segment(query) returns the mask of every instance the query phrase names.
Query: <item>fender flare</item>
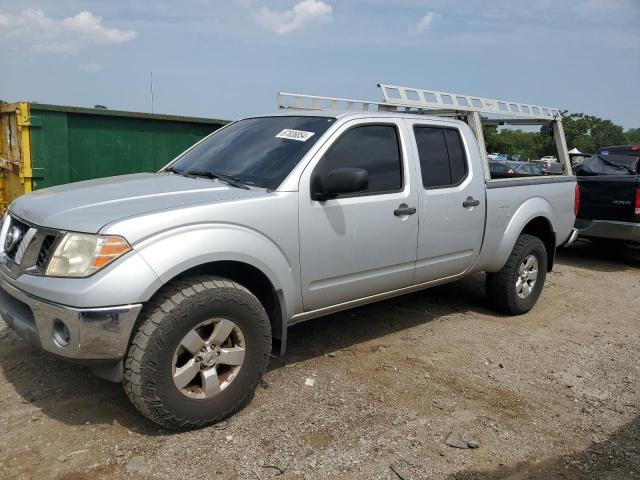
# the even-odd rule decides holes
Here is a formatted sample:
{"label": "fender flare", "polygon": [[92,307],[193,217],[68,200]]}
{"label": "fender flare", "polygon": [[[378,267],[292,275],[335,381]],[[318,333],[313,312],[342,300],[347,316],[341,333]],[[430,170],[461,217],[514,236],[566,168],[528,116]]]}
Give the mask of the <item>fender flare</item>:
{"label": "fender flare", "polygon": [[[190,225],[182,227],[150,237],[136,244],[134,248],[159,277],[163,285],[192,268],[215,262],[231,261],[245,264],[262,272],[272,285],[280,302],[282,334],[285,340],[288,320],[298,307],[299,300],[296,294],[299,289],[295,275],[299,270],[277,245],[262,233],[239,225],[214,223]],[[145,301],[155,294],[154,290]]]}
{"label": "fender flare", "polygon": [[537,218],[541,218],[547,221],[554,236],[556,233],[554,226],[555,214],[553,208],[549,202],[543,198],[539,197],[533,197],[522,203],[511,217],[504,231],[504,233],[494,254],[488,263],[485,269],[488,272],[497,272],[505,265],[513,249],[518,238],[527,225],[533,220]]}

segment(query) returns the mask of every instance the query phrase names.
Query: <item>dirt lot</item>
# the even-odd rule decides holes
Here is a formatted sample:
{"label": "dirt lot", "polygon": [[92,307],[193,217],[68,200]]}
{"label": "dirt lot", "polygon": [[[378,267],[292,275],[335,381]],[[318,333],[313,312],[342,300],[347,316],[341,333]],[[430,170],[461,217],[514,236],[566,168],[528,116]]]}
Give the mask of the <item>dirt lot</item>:
{"label": "dirt lot", "polygon": [[[87,370],[48,357],[19,340],[3,323],[0,329],[0,478],[99,479],[103,478],[320,479],[328,478],[399,479],[390,464],[406,479],[640,478],[640,261],[632,257],[606,256],[585,243],[561,252],[537,308],[523,317],[511,318],[497,315],[486,309],[481,276],[294,326],[290,333],[290,350],[285,360],[274,360],[251,405],[225,423],[197,431],[178,434],[162,430],[139,416],[129,404],[120,386],[96,379]],[[451,430],[479,444],[479,449],[454,449],[443,444],[443,437]],[[314,386],[304,385],[307,378],[314,379]]]}

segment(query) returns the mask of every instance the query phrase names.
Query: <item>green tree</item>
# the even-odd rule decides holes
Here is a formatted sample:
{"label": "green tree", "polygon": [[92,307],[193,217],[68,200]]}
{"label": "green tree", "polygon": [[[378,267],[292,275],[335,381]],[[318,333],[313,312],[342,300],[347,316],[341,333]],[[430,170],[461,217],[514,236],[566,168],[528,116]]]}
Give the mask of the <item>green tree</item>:
{"label": "green tree", "polygon": [[624,135],[626,144],[636,144],[636,145],[640,144],[640,128],[634,128],[627,130]]}
{"label": "green tree", "polygon": [[622,127],[613,123],[609,120],[604,120],[597,117],[580,113],[569,114],[562,112],[563,118],[563,122],[567,144],[570,149],[575,147],[584,152],[593,153],[602,147],[607,146],[623,144],[625,140],[625,136]]}
{"label": "green tree", "polygon": [[[600,147],[624,144],[640,144],[640,128],[631,129],[625,132],[621,126],[615,124],[611,121],[582,113],[569,113],[565,111],[562,115],[566,141],[569,149],[576,148],[585,153],[595,153]],[[518,154],[523,159],[530,159],[539,158],[545,155],[558,155],[552,135],[541,130],[539,132],[516,129],[499,129],[495,126],[484,126],[485,140],[488,152],[498,152],[511,155]]]}
{"label": "green tree", "polygon": [[483,130],[488,153],[497,152],[512,155],[519,155],[523,160],[530,159],[536,159],[548,154],[554,154],[555,150],[551,137],[548,133],[534,132],[529,132],[518,129],[514,130],[508,129],[503,129],[499,131],[496,126],[484,126]]}

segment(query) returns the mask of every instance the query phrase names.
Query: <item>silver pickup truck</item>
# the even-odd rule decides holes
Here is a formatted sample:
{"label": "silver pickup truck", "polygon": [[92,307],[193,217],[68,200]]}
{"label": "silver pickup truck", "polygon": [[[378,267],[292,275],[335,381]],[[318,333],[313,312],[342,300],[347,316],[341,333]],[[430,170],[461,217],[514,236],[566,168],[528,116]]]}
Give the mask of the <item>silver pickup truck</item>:
{"label": "silver pickup truck", "polygon": [[[272,355],[285,352],[288,327],[301,321],[454,280],[476,272],[486,272],[487,298],[496,310],[516,315],[530,311],[540,296],[547,272],[552,269],[556,247],[569,239],[575,219],[574,206],[575,178],[570,175],[488,181],[485,153],[469,123],[445,116],[404,113],[387,101],[374,112],[287,109],[276,114],[238,120],[206,137],[160,171],[81,182],[37,191],[13,201],[3,221],[0,239],[0,316],[22,338],[59,357],[89,365],[100,376],[123,384],[128,397],[145,416],[167,428],[194,428],[220,420],[248,403]],[[466,116],[479,119],[478,111],[460,109]]]}

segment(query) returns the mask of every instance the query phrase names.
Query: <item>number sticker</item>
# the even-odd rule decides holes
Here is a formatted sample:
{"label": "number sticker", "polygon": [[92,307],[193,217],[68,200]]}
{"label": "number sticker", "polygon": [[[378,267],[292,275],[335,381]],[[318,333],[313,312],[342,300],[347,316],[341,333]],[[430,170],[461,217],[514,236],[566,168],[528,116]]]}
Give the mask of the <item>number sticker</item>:
{"label": "number sticker", "polygon": [[293,140],[305,142],[315,134],[314,132],[303,131],[299,130],[288,129],[284,129],[275,136],[275,138],[280,138]]}

